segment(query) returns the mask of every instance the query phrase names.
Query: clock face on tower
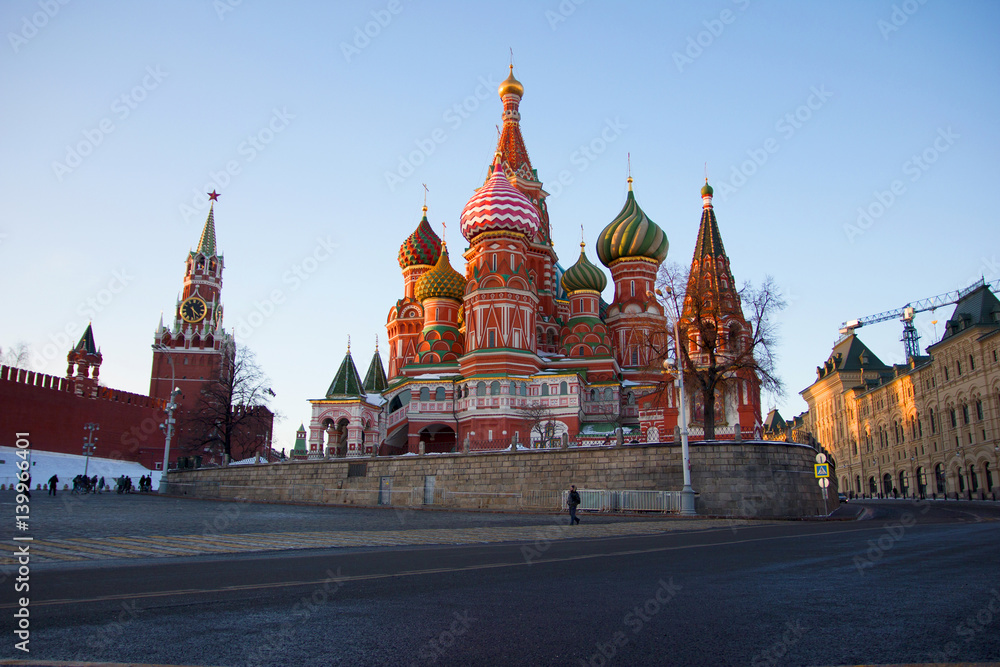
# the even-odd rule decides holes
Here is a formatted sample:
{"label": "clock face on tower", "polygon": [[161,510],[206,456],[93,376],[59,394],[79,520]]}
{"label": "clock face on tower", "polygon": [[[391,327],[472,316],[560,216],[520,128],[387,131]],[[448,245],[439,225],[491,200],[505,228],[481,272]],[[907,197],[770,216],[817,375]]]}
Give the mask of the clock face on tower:
{"label": "clock face on tower", "polygon": [[201,321],[205,316],[207,312],[207,305],[204,300],[196,296],[192,296],[186,300],[181,304],[180,311],[181,316],[186,322],[193,323]]}

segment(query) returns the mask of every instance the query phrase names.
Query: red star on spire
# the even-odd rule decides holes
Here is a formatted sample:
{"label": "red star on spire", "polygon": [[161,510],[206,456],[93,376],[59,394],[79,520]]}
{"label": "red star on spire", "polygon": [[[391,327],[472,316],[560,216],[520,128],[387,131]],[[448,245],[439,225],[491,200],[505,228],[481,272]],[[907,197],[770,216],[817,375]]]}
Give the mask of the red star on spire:
{"label": "red star on spire", "polygon": [[219,196],[220,196],[214,189],[211,193],[207,193],[210,199],[210,201],[217,201]]}

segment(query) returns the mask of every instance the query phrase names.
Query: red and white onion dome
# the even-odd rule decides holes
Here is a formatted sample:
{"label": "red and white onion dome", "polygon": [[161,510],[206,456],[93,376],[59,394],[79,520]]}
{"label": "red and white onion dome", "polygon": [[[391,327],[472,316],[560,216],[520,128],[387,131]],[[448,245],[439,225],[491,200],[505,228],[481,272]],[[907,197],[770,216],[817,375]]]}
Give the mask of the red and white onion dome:
{"label": "red and white onion dome", "polygon": [[472,196],[461,213],[461,233],[471,243],[475,237],[485,232],[503,230],[521,233],[531,239],[538,230],[540,223],[538,211],[530,200],[507,180],[499,160],[496,160],[492,177]]}

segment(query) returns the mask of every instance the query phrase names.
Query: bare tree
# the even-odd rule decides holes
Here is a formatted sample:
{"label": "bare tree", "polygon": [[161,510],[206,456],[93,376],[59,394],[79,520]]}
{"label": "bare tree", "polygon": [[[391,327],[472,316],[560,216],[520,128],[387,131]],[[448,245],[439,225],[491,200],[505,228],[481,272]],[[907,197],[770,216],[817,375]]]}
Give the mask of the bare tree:
{"label": "bare tree", "polygon": [[528,424],[529,441],[528,445],[531,446],[531,433],[537,433],[539,443],[544,443],[547,438],[547,426],[551,419],[551,409],[536,401],[516,408]]}
{"label": "bare tree", "polygon": [[22,341],[20,341],[14,345],[6,348],[0,347],[0,365],[23,369],[27,370],[31,370],[30,358],[31,354],[29,345]]}
{"label": "bare tree", "polygon": [[[774,318],[786,305],[772,277],[766,276],[758,288],[747,281],[738,292],[725,292],[703,275],[692,277],[682,266],[673,263],[661,266],[657,279],[657,292],[665,304],[667,315],[671,322],[669,336],[674,337],[673,322],[679,320],[680,345],[676,345],[687,382],[691,383],[700,394],[703,405],[704,433],[706,439],[715,439],[715,397],[730,379],[751,374],[756,377],[762,390],[776,396],[784,395],[783,385],[776,372],[776,351],[778,332]],[[742,320],[732,314],[741,310],[743,314]]]}
{"label": "bare tree", "polygon": [[219,378],[204,384],[197,403],[184,422],[184,430],[188,435],[187,442],[182,445],[188,452],[219,451],[231,460],[238,460],[262,452],[269,455],[274,414],[267,405],[274,393],[270,388],[271,381],[256,362],[255,355],[248,347],[241,345],[223,362]]}

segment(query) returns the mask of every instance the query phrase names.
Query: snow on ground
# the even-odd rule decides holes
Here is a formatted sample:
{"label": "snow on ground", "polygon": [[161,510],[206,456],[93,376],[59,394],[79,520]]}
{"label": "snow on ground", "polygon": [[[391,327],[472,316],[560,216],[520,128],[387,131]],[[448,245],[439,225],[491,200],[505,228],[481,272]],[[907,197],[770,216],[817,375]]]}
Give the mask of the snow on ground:
{"label": "snow on ground", "polygon": [[[71,490],[73,477],[84,473],[85,467],[89,477],[105,478],[106,485],[113,485],[112,479],[125,475],[132,478],[133,487],[137,487],[139,478],[144,475],[152,475],[152,489],[157,490],[161,471],[152,471],[137,463],[90,456],[89,464],[84,456],[78,455],[32,450],[30,452],[32,490],[37,489],[39,485],[45,486],[53,474],[58,475],[60,491],[67,485]],[[11,447],[0,447],[0,484],[4,484],[8,488],[17,482],[16,475],[18,473],[17,462],[23,460],[18,454],[21,450]]]}

